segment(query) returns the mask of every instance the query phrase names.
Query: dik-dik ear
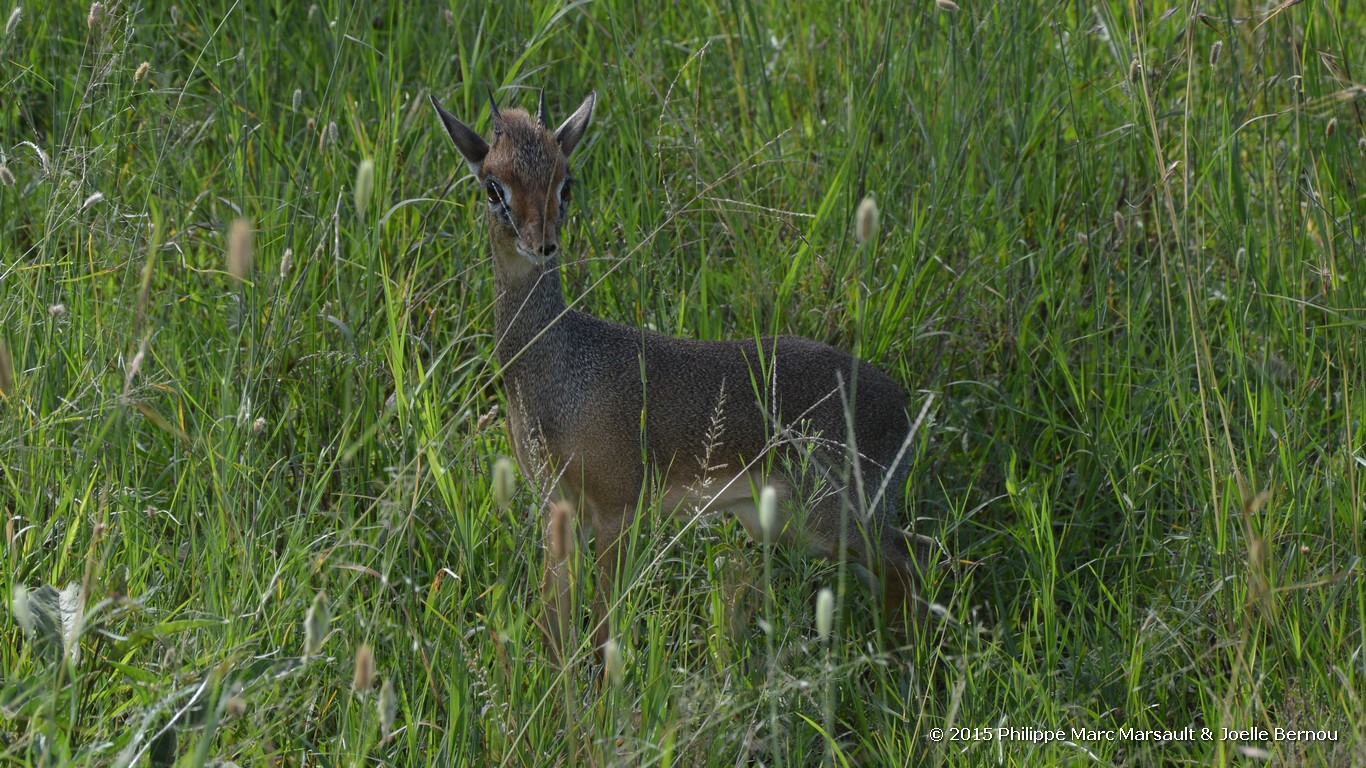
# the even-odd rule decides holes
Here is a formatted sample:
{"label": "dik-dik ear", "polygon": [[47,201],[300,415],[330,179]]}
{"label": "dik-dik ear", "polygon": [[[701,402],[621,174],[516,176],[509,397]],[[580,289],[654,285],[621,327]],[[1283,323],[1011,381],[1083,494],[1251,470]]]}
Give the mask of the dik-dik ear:
{"label": "dik-dik ear", "polygon": [[447,132],[455,146],[459,151],[471,169],[477,174],[489,150],[489,146],[481,136],[444,109],[433,94],[430,99]]}
{"label": "dik-dik ear", "polygon": [[590,92],[580,106],[564,122],[555,132],[555,138],[563,153],[568,156],[581,140],[591,119],[596,99],[595,92]]}

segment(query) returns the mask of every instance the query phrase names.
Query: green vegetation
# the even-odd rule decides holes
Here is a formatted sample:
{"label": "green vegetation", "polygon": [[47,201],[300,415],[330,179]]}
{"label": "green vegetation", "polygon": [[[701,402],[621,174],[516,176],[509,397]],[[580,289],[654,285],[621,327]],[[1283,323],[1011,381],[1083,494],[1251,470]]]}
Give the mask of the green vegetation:
{"label": "green vegetation", "polygon": [[[488,3],[271,3],[28,4],[0,38],[0,560],[0,592],[28,615],[0,609],[0,764],[480,765],[1359,764],[1366,762],[1366,582],[1361,578],[1366,500],[1366,128],[1366,10],[1353,3],[1191,3],[1162,3],[876,2]],[[796,332],[854,350],[902,381],[928,417],[918,434],[905,523],[942,539],[954,562],[928,575],[929,618],[910,636],[880,627],[872,598],[847,568],[764,549],[728,519],[689,524],[643,514],[604,667],[585,646],[565,671],[550,664],[537,625],[542,506],[520,477],[507,506],[496,504],[490,470],[508,452],[491,349],[492,280],[480,196],[430,110],[428,93],[480,129],[487,126],[487,85],[507,104],[532,105],[542,85],[556,118],[596,87],[600,109],[574,164],[579,181],[564,246],[566,292],[603,317],[705,339]],[[1337,741],[1073,739],[1070,729],[1184,729],[1336,729]],[[933,741],[932,729],[1069,729],[1066,741]],[[853,212],[868,193],[882,209],[879,240],[857,247]],[[833,638],[818,641],[814,607],[820,587],[835,590]],[[353,691],[354,659],[374,653],[368,691]],[[373,193],[358,206],[356,170],[373,160]],[[73,632],[45,624],[81,609]]]}

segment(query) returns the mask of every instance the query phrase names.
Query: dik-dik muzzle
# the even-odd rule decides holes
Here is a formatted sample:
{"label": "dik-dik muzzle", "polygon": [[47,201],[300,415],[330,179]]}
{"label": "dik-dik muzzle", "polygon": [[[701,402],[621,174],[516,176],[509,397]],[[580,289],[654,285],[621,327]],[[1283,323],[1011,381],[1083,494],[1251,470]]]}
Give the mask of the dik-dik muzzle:
{"label": "dik-dik muzzle", "polygon": [[500,110],[490,93],[490,112],[494,136],[491,144],[449,113],[432,96],[432,102],[452,140],[483,187],[496,253],[515,254],[542,265],[557,256],[560,226],[567,212],[572,181],[568,173],[567,158],[580,141],[591,117],[596,95],[591,92],[574,113],[556,131],[549,130],[543,94],[535,120],[521,109]]}

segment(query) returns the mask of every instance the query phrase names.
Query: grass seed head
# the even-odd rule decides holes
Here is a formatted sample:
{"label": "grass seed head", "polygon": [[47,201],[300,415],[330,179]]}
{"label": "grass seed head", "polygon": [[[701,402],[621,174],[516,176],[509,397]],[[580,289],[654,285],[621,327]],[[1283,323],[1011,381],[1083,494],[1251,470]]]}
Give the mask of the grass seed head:
{"label": "grass seed head", "polygon": [[386,678],[382,686],[377,705],[379,711],[382,737],[386,741],[392,735],[397,715],[398,702],[392,679]]}
{"label": "grass seed head", "polygon": [[1223,44],[1223,40],[1216,40],[1211,46],[1209,53],[1209,65],[1212,67],[1216,67],[1220,61]]}
{"label": "grass seed head", "polygon": [[66,305],[60,303],[49,305],[49,313],[51,317],[61,317],[66,313],[67,309]]}
{"label": "grass seed head", "polygon": [[279,275],[281,279],[284,279],[290,269],[293,253],[291,248],[286,248],[282,256],[279,268]]}
{"label": "grass seed head", "polygon": [[880,227],[880,213],[874,198],[870,195],[863,198],[857,209],[855,227],[855,234],[858,244],[864,245],[876,240]]}
{"label": "grass seed head", "polygon": [[818,639],[825,642],[830,636],[833,624],[834,602],[833,592],[828,588],[823,588],[818,592],[816,604],[816,623]]}
{"label": "grass seed head", "polygon": [[49,157],[42,149],[32,142],[25,141],[18,144],[26,146],[32,149],[37,156],[39,160],[45,177],[51,177],[53,173]]}
{"label": "grass seed head", "polygon": [[137,350],[128,365],[125,375],[125,383],[124,394],[127,395],[132,385],[132,383],[138,374],[143,363],[150,341],[150,335],[145,335],[140,342]]}
{"label": "grass seed head", "polygon": [[11,360],[7,344],[3,339],[0,339],[0,396],[6,397],[14,392],[14,374]]}
{"label": "grass seed head", "polygon": [[1332,117],[1327,123],[1325,127],[1325,136],[1330,137],[1334,135],[1338,120],[1336,117]]}
{"label": "grass seed head", "polygon": [[495,502],[500,509],[507,509],[510,505],[516,490],[515,471],[511,461],[506,457],[499,457],[494,464],[492,475],[492,483]]}
{"label": "grass seed head", "polygon": [[624,661],[619,644],[615,639],[609,638],[604,642],[603,647],[604,671],[608,681],[613,686],[620,687],[624,679]]}
{"label": "grass seed head", "polygon": [[35,619],[31,608],[28,589],[20,584],[15,584],[12,591],[11,608],[12,614],[16,622],[25,633],[32,635],[35,630]]}
{"label": "grass seed head", "polygon": [[261,435],[264,431],[267,425],[267,420],[263,417],[257,417],[252,424],[252,433],[255,437]]}
{"label": "grass seed head", "polygon": [[6,186],[13,186],[15,183],[15,178],[13,174],[10,170],[7,165],[0,164],[0,183],[2,183]]}
{"label": "grass seed head", "polygon": [[316,594],[305,616],[305,660],[319,653],[330,629],[331,615],[330,605],[325,591],[319,590]]}
{"label": "grass seed head", "polygon": [[244,280],[250,275],[252,264],[252,256],[251,227],[248,221],[240,218],[235,220],[230,230],[227,268],[229,273],[238,280]]}
{"label": "grass seed head", "polygon": [[358,165],[354,193],[356,209],[359,217],[364,220],[374,185],[374,162],[367,157]]}
{"label": "grass seed head", "polygon": [[760,495],[759,514],[760,525],[766,541],[772,541],[776,533],[777,521],[777,492],[772,486],[765,486]]}
{"label": "grass seed head", "polygon": [[6,24],[5,31],[6,36],[12,35],[20,23],[22,16],[22,7],[16,5],[9,16]]}
{"label": "grass seed head", "polygon": [[302,101],[302,94],[301,89],[296,88],[293,92],[291,100],[291,107],[292,111],[296,112],[300,109]]}
{"label": "grass seed head", "polygon": [[1133,58],[1131,61],[1128,73],[1128,79],[1130,83],[1138,83],[1142,76],[1142,66],[1138,58]]}
{"label": "grass seed head", "polygon": [[95,192],[86,198],[82,205],[82,210],[86,210],[104,199],[104,195],[100,192]]}
{"label": "grass seed head", "polygon": [[375,671],[373,650],[368,643],[362,643],[357,649],[355,656],[352,689],[360,693],[366,692],[371,688]]}
{"label": "grass seed head", "polygon": [[956,12],[960,10],[959,6],[952,0],[935,0],[935,4],[941,11],[950,12]]}
{"label": "grass seed head", "polygon": [[573,552],[573,517],[571,508],[566,502],[556,500],[551,502],[549,510],[550,514],[549,535],[551,552],[556,561],[563,561]]}
{"label": "grass seed head", "polygon": [[141,82],[145,80],[150,72],[150,64],[147,60],[140,63],[135,72],[134,78],[135,82]]}
{"label": "grass seed head", "polygon": [[105,8],[103,4],[99,2],[95,2],[90,5],[87,17],[87,23],[88,27],[91,31],[95,31],[103,21],[105,16]]}

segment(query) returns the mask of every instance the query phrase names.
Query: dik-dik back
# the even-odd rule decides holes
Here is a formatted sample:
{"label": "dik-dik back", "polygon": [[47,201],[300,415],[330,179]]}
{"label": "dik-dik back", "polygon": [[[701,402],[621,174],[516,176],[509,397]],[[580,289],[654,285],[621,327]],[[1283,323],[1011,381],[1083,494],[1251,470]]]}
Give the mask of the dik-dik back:
{"label": "dik-dik back", "polygon": [[[667,513],[731,510],[754,536],[762,535],[755,500],[757,489],[773,486],[783,506],[776,538],[827,557],[851,557],[881,575],[887,606],[902,606],[930,549],[928,540],[905,533],[892,523],[902,498],[909,424],[902,387],[871,365],[828,345],[795,336],[739,341],[700,341],[679,339],[602,320],[566,307],[559,278],[559,236],[574,184],[567,162],[591,121],[596,95],[591,95],[555,130],[549,129],[543,95],[537,116],[491,104],[493,139],[489,142],[432,101],[447,131],[484,191],[495,278],[495,352],[501,364],[509,411],[509,436],[524,474],[555,481],[564,505],[592,527],[600,576],[598,640],[607,636],[605,595],[614,584],[621,537],[644,497]],[[545,629],[557,650],[567,640],[570,592],[565,563],[569,548],[549,547],[543,584],[546,598]]]}

